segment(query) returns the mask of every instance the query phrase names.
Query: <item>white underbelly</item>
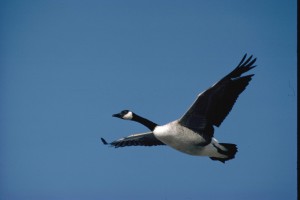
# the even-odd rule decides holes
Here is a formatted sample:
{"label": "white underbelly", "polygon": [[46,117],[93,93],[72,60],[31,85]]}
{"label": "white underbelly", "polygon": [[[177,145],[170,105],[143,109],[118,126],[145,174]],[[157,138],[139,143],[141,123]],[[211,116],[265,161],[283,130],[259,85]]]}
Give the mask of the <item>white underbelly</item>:
{"label": "white underbelly", "polygon": [[157,126],[153,132],[156,137],[161,141],[167,145],[181,152],[193,155],[205,155],[202,153],[205,153],[203,145],[206,142],[204,138],[202,137],[197,133],[189,129],[182,126],[178,125],[177,121],[175,121],[170,123],[163,126]]}

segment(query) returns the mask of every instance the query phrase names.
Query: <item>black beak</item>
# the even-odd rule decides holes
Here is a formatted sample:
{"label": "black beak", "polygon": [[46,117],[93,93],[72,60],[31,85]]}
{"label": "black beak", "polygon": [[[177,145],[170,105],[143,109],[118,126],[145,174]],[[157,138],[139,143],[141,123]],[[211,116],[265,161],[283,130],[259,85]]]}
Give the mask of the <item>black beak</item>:
{"label": "black beak", "polygon": [[119,113],[117,114],[113,114],[112,117],[122,118],[120,114]]}

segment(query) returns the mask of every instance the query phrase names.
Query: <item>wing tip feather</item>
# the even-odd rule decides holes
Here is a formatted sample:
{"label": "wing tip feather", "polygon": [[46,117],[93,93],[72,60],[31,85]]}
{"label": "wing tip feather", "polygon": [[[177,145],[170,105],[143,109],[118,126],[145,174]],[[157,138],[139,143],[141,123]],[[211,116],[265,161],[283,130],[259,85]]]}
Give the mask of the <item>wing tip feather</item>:
{"label": "wing tip feather", "polygon": [[103,138],[101,138],[101,140],[104,145],[108,145],[109,143]]}

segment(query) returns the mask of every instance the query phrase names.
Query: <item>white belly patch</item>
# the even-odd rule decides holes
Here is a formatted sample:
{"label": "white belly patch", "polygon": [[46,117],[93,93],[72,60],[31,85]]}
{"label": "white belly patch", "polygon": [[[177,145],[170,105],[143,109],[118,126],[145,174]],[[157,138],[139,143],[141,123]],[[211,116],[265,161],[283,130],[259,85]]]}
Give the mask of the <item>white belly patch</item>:
{"label": "white belly patch", "polygon": [[178,124],[177,121],[175,121],[168,124],[161,126],[157,126],[153,132],[157,139],[179,151],[189,154],[194,155],[199,155],[203,154],[201,153],[204,147],[200,145],[206,142],[204,138],[202,136],[195,132],[189,129]]}

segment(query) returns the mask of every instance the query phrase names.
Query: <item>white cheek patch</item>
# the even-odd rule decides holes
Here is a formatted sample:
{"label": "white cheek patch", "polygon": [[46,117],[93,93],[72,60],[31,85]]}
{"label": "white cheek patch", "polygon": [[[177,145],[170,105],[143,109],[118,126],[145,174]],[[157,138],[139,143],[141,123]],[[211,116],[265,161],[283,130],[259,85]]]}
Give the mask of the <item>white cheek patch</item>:
{"label": "white cheek patch", "polygon": [[127,120],[131,120],[133,117],[133,113],[130,111],[122,117],[123,119]]}

